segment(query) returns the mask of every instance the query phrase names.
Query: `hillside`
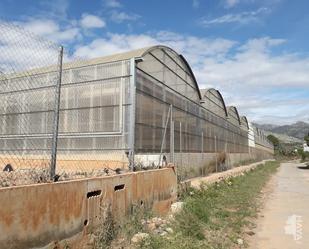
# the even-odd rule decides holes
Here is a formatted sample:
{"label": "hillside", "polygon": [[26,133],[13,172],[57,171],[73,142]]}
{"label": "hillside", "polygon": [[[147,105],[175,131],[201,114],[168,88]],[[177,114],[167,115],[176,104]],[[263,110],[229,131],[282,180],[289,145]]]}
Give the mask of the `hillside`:
{"label": "hillside", "polygon": [[309,131],[309,124],[305,122],[300,121],[290,125],[281,125],[283,126],[268,124],[254,124],[255,126],[268,132],[271,132],[273,135],[278,136],[279,139],[286,142],[302,142],[305,135],[307,135]]}
{"label": "hillside", "polygon": [[271,135],[273,135],[278,138],[281,142],[286,143],[293,144],[297,143],[299,144],[303,142],[304,141],[300,139],[295,137],[289,136],[284,134],[276,133],[269,131],[264,131],[266,136]]}

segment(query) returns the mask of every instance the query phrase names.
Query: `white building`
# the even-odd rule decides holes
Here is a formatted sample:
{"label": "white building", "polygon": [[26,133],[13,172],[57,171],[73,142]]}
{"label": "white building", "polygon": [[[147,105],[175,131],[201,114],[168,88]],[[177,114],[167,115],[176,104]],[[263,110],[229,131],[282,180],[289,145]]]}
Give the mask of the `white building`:
{"label": "white building", "polygon": [[304,141],[303,146],[304,153],[305,152],[309,152],[309,146],[308,146],[306,141]]}
{"label": "white building", "polygon": [[254,127],[251,123],[250,121],[248,124],[249,125],[248,138],[248,143],[249,147],[255,147],[255,142],[254,131]]}

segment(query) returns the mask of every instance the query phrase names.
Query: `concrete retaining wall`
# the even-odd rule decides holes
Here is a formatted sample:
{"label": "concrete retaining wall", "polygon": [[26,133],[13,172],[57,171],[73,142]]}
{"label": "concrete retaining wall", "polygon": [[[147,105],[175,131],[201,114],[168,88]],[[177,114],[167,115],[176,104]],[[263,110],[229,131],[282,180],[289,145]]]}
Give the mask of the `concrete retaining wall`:
{"label": "concrete retaining wall", "polygon": [[[204,176],[217,171],[223,171],[241,165],[245,163],[256,161],[260,161],[273,158],[273,153],[263,148],[255,148],[251,147],[248,153],[226,153],[222,152],[216,153],[174,153],[174,161],[177,168],[178,176],[179,180],[183,180],[188,179],[193,177]],[[135,161],[140,164],[146,166],[159,165],[160,155],[158,154],[139,154],[135,156]],[[168,163],[170,161],[170,153],[165,154]]]}
{"label": "concrete retaining wall", "polygon": [[[100,222],[99,218],[109,207],[115,217],[120,218],[129,213],[133,206],[144,205],[151,207],[153,211],[161,214],[168,211],[171,203],[175,201],[177,197],[177,182],[175,173],[173,168],[161,169],[130,173],[121,175],[54,183],[41,184],[4,188],[0,189],[0,249],[15,249],[41,248],[47,245],[78,234],[85,235],[94,229]],[[79,248],[74,245],[72,248]]]}
{"label": "concrete retaining wall", "polygon": [[182,187],[187,188],[189,187],[198,188],[202,185],[207,184],[205,185],[209,185],[220,182],[224,180],[229,178],[234,177],[241,175],[245,172],[247,172],[254,169],[259,165],[264,164],[269,161],[272,161],[272,159],[268,160],[265,160],[258,162],[231,169],[223,172],[215,173],[205,177],[200,177],[189,179],[182,183]]}

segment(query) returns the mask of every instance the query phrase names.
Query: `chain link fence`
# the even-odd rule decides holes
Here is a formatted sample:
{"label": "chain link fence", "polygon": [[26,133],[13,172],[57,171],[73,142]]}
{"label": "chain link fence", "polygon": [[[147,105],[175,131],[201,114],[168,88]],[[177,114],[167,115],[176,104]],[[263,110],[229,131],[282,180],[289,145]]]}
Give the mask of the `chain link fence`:
{"label": "chain link fence", "polygon": [[57,155],[57,164],[56,173],[63,179],[72,179],[76,178],[109,175],[127,171],[129,166],[130,136],[134,134],[129,131],[131,122],[132,108],[130,97],[132,92],[130,88],[131,80],[131,60],[114,61],[108,60],[104,57],[100,58],[86,60],[82,58],[72,57],[69,53],[65,53],[63,59],[59,120],[59,129]]}
{"label": "chain link fence", "polygon": [[[240,124],[237,108],[229,108],[228,119],[225,108],[211,110],[209,106],[199,105],[200,99],[187,64],[178,59],[178,55],[170,49],[155,47],[140,59],[143,50],[93,59],[77,58],[61,46],[41,38],[17,26],[0,20],[0,187],[118,174],[131,170],[141,170],[166,166],[171,163],[178,167],[178,175],[184,179],[226,169],[233,164],[226,154],[250,154],[248,143],[248,127]],[[267,141],[255,139],[262,147]],[[216,105],[222,95],[215,96]],[[252,131],[253,138],[257,132]]]}
{"label": "chain link fence", "polygon": [[0,138],[0,161],[2,169],[0,175],[0,186],[7,186],[25,184],[35,182],[43,182],[50,179],[50,170],[52,150],[53,121],[55,116],[54,112],[56,88],[59,75],[59,49],[57,45],[34,35],[17,26],[1,21],[0,26]]}
{"label": "chain link fence", "polygon": [[0,168],[0,187],[19,185],[44,182],[114,174],[128,169],[130,156],[132,149],[129,134],[131,115],[133,115],[131,100],[132,91],[130,87],[131,73],[130,60],[111,62],[98,59],[88,60],[73,57],[56,44],[30,33],[22,28],[6,22],[0,21]]}

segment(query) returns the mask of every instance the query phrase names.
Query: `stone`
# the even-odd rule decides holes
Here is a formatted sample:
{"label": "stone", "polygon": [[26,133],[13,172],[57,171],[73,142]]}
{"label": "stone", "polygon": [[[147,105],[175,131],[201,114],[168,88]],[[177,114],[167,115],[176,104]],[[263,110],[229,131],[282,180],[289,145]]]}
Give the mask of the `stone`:
{"label": "stone", "polygon": [[152,231],[156,229],[156,224],[154,223],[148,223],[147,225],[147,229],[150,231]]}
{"label": "stone", "polygon": [[172,228],[168,227],[164,230],[168,233],[171,234],[174,232]]}
{"label": "stone", "polygon": [[159,225],[163,223],[161,218],[155,217],[153,217],[151,221],[154,223]]}
{"label": "stone", "polygon": [[163,229],[159,228],[157,229],[155,229],[154,232],[156,234],[161,234],[163,231]]}
{"label": "stone", "polygon": [[256,233],[252,231],[247,231],[246,234],[250,235],[248,236],[252,236]]}
{"label": "stone", "polygon": [[133,244],[137,244],[141,243],[141,242],[149,237],[149,234],[147,233],[142,233],[140,232],[136,234],[132,237],[131,241]]}
{"label": "stone", "polygon": [[173,214],[169,214],[168,217],[169,222],[170,221],[174,220],[174,215]]}
{"label": "stone", "polygon": [[163,223],[161,218],[156,218],[154,221],[155,225],[157,228],[160,227]]}
{"label": "stone", "polygon": [[171,207],[171,213],[173,214],[177,213],[181,211],[183,206],[183,202],[176,202],[172,204]]}
{"label": "stone", "polygon": [[239,239],[241,238],[237,239],[237,244],[239,245],[243,245],[244,241],[243,243],[243,239]]}
{"label": "stone", "polygon": [[143,226],[146,224],[146,220],[144,219],[143,220],[142,218],[141,223]]}
{"label": "stone", "polygon": [[88,238],[87,246],[88,245],[94,245],[96,240],[96,236],[92,234],[90,234]]}
{"label": "stone", "polygon": [[163,223],[159,226],[164,229],[167,227],[167,224],[165,223]]}
{"label": "stone", "polygon": [[160,236],[166,236],[168,233],[166,231],[162,231],[160,234]]}

